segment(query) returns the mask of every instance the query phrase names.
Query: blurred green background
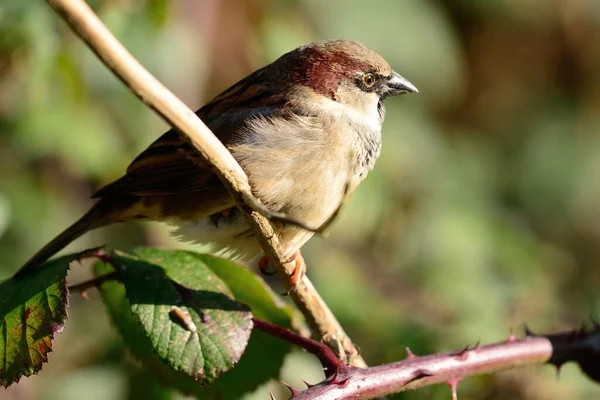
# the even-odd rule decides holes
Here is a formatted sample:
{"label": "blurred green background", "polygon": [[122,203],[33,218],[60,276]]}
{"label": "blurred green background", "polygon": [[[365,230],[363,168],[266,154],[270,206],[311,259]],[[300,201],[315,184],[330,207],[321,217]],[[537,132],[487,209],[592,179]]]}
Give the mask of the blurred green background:
{"label": "blurred green background", "polygon": [[[596,0],[377,0],[369,1],[267,0],[104,0],[90,3],[130,52],[194,110],[239,79],[295,47],[318,39],[339,38],[359,40],[383,55],[394,68],[418,86],[421,94],[389,99],[382,155],[373,173],[352,196],[328,238],[314,238],[305,248],[309,274],[371,365],[402,359],[407,345],[417,354],[457,349],[479,341],[486,343],[506,339],[511,326],[518,330],[526,323],[538,333],[574,328],[591,316],[600,317],[600,2]],[[123,87],[42,0],[1,0],[0,9],[0,280],[9,277],[29,256],[87,209],[94,189],[120,176],[131,159],[167,129],[166,125]],[[178,399],[182,396],[161,388],[126,353],[94,290],[90,302],[73,295],[69,322],[42,373],[0,392],[0,399]],[[557,380],[555,369],[545,366],[468,379],[460,385],[459,396],[464,399],[587,399],[600,397],[600,387],[586,380],[575,365],[566,365]],[[105,243],[122,248],[143,244],[179,248],[164,225],[132,223],[95,231],[70,246],[71,251]],[[293,385],[320,380],[319,364],[299,351],[288,358],[282,377]],[[439,386],[397,396],[406,399],[449,399],[448,387]],[[74,267],[70,282],[87,278],[89,270]],[[246,399],[268,399],[265,385]],[[275,381],[271,382],[278,399],[286,396]]]}

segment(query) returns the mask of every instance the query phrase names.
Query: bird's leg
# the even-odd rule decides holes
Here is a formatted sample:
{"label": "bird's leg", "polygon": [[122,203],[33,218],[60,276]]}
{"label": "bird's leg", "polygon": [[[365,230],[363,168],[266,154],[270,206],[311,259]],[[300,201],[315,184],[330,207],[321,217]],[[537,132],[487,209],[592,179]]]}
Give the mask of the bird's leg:
{"label": "bird's leg", "polygon": [[294,270],[290,278],[290,291],[293,290],[298,286],[306,272],[306,265],[301,257],[299,257],[299,252],[295,252],[289,260],[288,262],[294,262]]}
{"label": "bird's leg", "polygon": [[[294,262],[294,270],[290,277],[290,291],[294,289],[300,282],[306,272],[306,265],[301,257],[298,257],[299,253],[296,252],[285,262],[288,263]],[[261,274],[268,276],[274,275],[275,271],[271,268],[269,259],[266,255],[262,256],[258,262],[258,267]]]}
{"label": "bird's leg", "polygon": [[271,276],[275,274],[276,272],[272,267],[271,269],[269,258],[265,255],[263,255],[258,262],[258,267],[261,274],[265,276]]}
{"label": "bird's leg", "polygon": [[236,207],[230,207],[211,215],[210,218],[215,227],[218,228],[221,221],[221,220],[225,220],[231,217],[235,210],[233,209]]}

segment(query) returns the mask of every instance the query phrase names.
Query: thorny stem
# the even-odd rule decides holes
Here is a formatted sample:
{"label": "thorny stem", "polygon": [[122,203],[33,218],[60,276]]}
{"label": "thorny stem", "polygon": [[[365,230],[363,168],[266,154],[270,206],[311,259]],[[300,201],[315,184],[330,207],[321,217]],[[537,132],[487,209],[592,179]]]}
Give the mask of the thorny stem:
{"label": "thorny stem", "polygon": [[70,285],[69,288],[70,291],[78,291],[82,293],[86,292],[88,289],[97,287],[101,285],[102,283],[113,280],[119,280],[120,276],[119,276],[118,272],[114,271],[109,273],[75,285]]}
{"label": "thorny stem", "polygon": [[420,357],[413,357],[395,363],[364,369],[349,368],[345,371],[341,371],[337,378],[344,384],[331,384],[324,382],[294,396],[293,400],[306,399],[368,399],[438,383],[443,383],[455,378],[461,379],[468,376],[481,374],[513,368],[517,366],[543,363],[550,358],[552,351],[551,343],[546,338],[528,338],[512,342],[508,342],[457,352],[445,353]]}
{"label": "thorny stem", "polygon": [[541,336],[528,336],[522,339],[515,339],[513,335],[507,341],[490,345],[469,347],[459,351],[425,356],[416,356],[409,351],[405,360],[385,365],[363,369],[351,367],[343,368],[333,377],[303,391],[294,391],[291,400],[306,400],[310,399],[331,400],[370,399],[402,391],[411,390],[438,383],[444,383],[450,386],[455,398],[458,382],[469,376],[487,374],[519,367],[548,363],[559,367],[566,362],[571,361],[577,362],[585,374],[596,381],[600,381],[600,326],[594,325],[593,329]]}
{"label": "thorny stem", "polygon": [[[261,213],[273,217],[273,214],[264,209],[253,195],[246,175],[230,153],[203,122],[184,104],[151,75],[121,44],[99,19],[83,0],[47,0],[57,13],[66,20],[75,33],[79,35],[110,70],[139,98],[179,132],[198,150],[204,160],[209,162],[239,206],[256,235],[265,253],[269,258],[287,290],[292,289],[290,279],[294,273],[295,262],[287,259],[280,238],[275,232],[272,225]],[[335,352],[340,345],[344,351],[339,356],[345,358],[347,354],[351,363],[356,366],[366,366],[350,339],[309,280],[305,277],[297,287],[290,291],[290,295],[315,331]]]}
{"label": "thorny stem", "polygon": [[[118,281],[121,279],[120,275],[117,270],[108,273],[74,285],[69,285],[69,291],[79,291],[86,298],[86,291],[91,288],[97,288],[106,282],[115,280]],[[90,258],[95,258],[107,264],[113,265],[111,258],[105,251],[103,247],[98,247],[82,251],[76,255],[73,261],[79,261]]]}

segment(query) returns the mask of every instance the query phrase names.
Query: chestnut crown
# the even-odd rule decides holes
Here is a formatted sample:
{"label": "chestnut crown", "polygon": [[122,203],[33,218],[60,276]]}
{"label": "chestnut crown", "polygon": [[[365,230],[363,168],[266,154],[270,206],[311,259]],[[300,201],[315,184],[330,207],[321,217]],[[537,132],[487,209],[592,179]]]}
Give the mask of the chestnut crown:
{"label": "chestnut crown", "polygon": [[332,40],[316,42],[298,48],[284,55],[274,62],[271,67],[279,70],[279,76],[283,76],[291,84],[297,84],[309,87],[319,94],[334,99],[335,93],[340,83],[352,82],[363,92],[376,93],[382,98],[392,95],[414,92],[418,92],[417,88],[407,80],[394,71],[386,61],[377,53],[360,43],[346,40]]}

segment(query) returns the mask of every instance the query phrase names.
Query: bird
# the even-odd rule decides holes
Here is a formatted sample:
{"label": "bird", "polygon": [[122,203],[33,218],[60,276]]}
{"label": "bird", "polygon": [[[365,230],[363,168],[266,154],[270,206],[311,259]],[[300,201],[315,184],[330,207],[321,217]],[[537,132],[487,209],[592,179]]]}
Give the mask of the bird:
{"label": "bird", "polygon": [[[312,226],[321,226],[335,213],[348,194],[354,190],[373,168],[381,150],[383,121],[385,116],[384,100],[391,96],[419,92],[413,84],[392,69],[382,56],[361,43],[347,40],[328,40],[315,42],[296,48],[237,82],[199,109],[196,114],[228,149],[247,175],[253,194],[270,210]],[[31,257],[16,274],[22,276],[34,270],[73,241],[88,231],[114,223],[136,220],[162,221],[174,226],[173,234],[184,240],[203,243],[212,243],[216,251],[228,251],[241,259],[250,260],[261,254],[261,248],[249,225],[209,163],[176,130],[172,129],[161,136],[133,160],[122,177],[100,189],[91,197],[97,200],[84,215]],[[314,233],[299,226],[276,222],[287,257],[293,258]],[[294,273],[293,285],[299,281],[299,274]]]}

